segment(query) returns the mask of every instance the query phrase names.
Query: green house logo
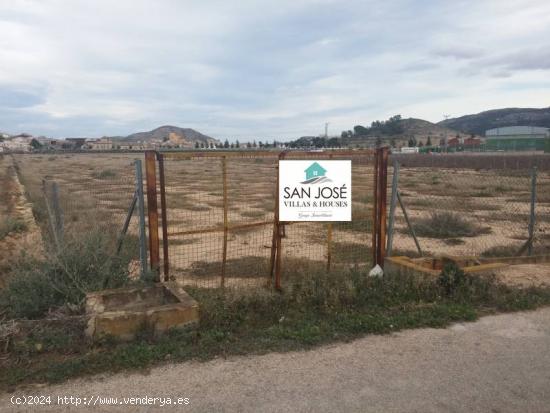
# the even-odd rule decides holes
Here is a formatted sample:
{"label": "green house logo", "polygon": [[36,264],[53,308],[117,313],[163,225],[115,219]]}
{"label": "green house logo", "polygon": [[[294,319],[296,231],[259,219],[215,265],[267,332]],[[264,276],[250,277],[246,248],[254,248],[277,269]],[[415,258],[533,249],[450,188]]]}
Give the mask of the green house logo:
{"label": "green house logo", "polygon": [[304,170],[305,174],[306,180],[301,182],[303,184],[317,184],[325,182],[332,182],[326,175],[327,170],[318,163],[314,161],[309,167]]}

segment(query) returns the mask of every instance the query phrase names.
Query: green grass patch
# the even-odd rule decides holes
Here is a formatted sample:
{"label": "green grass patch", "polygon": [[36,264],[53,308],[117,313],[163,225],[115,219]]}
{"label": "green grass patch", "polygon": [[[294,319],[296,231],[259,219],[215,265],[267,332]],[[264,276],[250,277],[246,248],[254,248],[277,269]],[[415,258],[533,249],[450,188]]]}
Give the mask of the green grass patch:
{"label": "green grass patch", "polygon": [[93,178],[102,180],[115,178],[117,175],[115,171],[108,169],[107,169],[97,172],[93,172],[91,175]]}
{"label": "green grass patch", "polygon": [[9,350],[19,357],[9,357],[1,361],[4,373],[0,377],[0,387],[5,388],[26,382],[58,382],[74,376],[147,368],[165,361],[208,360],[219,356],[261,354],[272,351],[287,351],[311,348],[325,343],[346,341],[369,334],[384,334],[410,328],[427,327],[442,328],[453,322],[475,320],[481,315],[502,311],[526,310],[550,304],[550,288],[516,289],[500,284],[490,277],[481,278],[467,275],[451,265],[437,280],[421,280],[411,276],[388,274],[381,278],[368,278],[363,271],[320,273],[306,277],[285,278],[285,290],[281,293],[263,289],[240,293],[230,290],[188,288],[189,293],[200,302],[201,318],[197,328],[170,332],[156,339],[144,331],[134,342],[120,343],[110,340],[94,345],[84,343],[74,329],[64,338],[60,331],[37,331],[22,341],[14,340]]}

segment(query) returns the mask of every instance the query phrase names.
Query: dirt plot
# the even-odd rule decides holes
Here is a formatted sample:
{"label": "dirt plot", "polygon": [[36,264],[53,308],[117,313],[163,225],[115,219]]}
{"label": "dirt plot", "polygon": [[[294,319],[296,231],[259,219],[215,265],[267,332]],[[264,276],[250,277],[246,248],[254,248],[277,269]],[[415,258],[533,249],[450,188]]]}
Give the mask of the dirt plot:
{"label": "dirt plot", "polygon": [[[468,170],[421,168],[401,168],[399,188],[413,228],[437,212],[451,214],[458,216],[467,223],[481,229],[476,236],[450,237],[435,237],[419,236],[419,242],[423,252],[429,255],[447,254],[452,255],[486,255],[501,248],[507,256],[517,252],[528,239],[531,204],[531,176],[529,171]],[[538,254],[550,254],[550,245],[547,240],[547,236],[550,232],[550,205],[547,194],[550,190],[550,175],[546,172],[538,172],[537,183],[536,218],[534,248]],[[402,212],[398,207],[396,217],[396,235],[394,246],[397,250],[412,251],[417,250]]]}
{"label": "dirt plot", "polygon": [[[426,236],[418,237],[425,254],[478,255],[519,250],[527,239],[530,210],[530,172],[526,170],[490,170],[415,168],[401,167],[399,187],[413,226],[423,219],[430,219],[435,211],[449,212],[483,230],[473,232],[471,236],[437,238]],[[134,191],[134,159],[142,159],[142,154],[58,154],[54,155],[15,155],[21,178],[34,205],[34,213],[47,231],[47,217],[43,200],[42,179],[56,181],[59,185],[66,231],[83,231],[101,226],[116,232],[121,228]],[[214,287],[220,284],[224,239],[224,200],[222,162],[219,158],[189,160],[167,159],[165,163],[169,253],[171,275],[185,283]],[[226,285],[257,285],[267,282],[272,248],[277,168],[277,160],[275,156],[267,158],[244,158],[228,159],[226,172],[227,186],[227,256]],[[370,258],[373,187],[373,163],[369,160],[357,158],[352,161],[353,221],[348,223],[296,223],[285,225],[282,243],[283,271],[326,268],[330,257],[332,268],[369,265]],[[550,179],[548,172],[538,171],[537,219],[534,248],[537,253],[549,253],[550,215]],[[394,250],[414,253],[416,248],[399,207],[396,214]],[[137,234],[137,220],[134,216],[129,232],[134,239]],[[390,167],[388,198],[389,203],[392,171]]]}

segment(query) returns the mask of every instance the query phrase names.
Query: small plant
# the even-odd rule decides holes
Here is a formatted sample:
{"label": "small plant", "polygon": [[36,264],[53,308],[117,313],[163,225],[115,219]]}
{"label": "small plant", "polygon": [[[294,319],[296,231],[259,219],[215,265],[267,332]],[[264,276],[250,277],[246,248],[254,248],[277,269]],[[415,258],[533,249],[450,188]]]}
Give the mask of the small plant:
{"label": "small plant", "polygon": [[96,179],[100,179],[101,180],[106,179],[110,179],[116,177],[116,172],[115,172],[111,170],[107,169],[102,171],[92,173],[92,177]]}
{"label": "small plant", "polygon": [[462,269],[454,262],[447,262],[444,267],[438,278],[438,283],[443,292],[445,296],[453,296],[458,291],[463,288],[467,283],[468,279],[466,275]]}
{"label": "small plant", "polygon": [[8,218],[0,224],[0,240],[2,240],[10,234],[15,233],[21,233],[27,230],[27,224],[23,221],[19,219]]}
{"label": "small plant", "polygon": [[425,237],[438,238],[449,238],[472,237],[490,232],[490,228],[480,226],[466,220],[456,213],[444,211],[445,212],[432,212],[430,216],[419,220],[414,225],[415,230],[417,235]]}
{"label": "small plant", "polygon": [[90,233],[83,237],[66,243],[59,252],[52,252],[44,259],[39,259],[25,255],[20,258],[12,270],[6,287],[0,294],[0,306],[13,316],[20,318],[39,318],[46,314],[49,310],[66,305],[81,306],[87,292],[122,286],[128,281],[128,266],[129,258],[125,254],[113,257],[105,234],[98,231]]}

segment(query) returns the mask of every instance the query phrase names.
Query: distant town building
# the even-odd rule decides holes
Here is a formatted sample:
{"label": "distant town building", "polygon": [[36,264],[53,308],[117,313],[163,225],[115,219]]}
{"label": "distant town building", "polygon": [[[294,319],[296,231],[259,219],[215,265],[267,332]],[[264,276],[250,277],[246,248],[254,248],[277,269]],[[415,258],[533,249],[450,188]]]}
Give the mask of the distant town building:
{"label": "distant town building", "polygon": [[511,126],[491,129],[485,132],[487,148],[495,150],[544,150],[545,146],[545,141],[550,138],[550,128],[530,126]]}
{"label": "distant town building", "polygon": [[30,136],[23,136],[19,135],[12,138],[4,139],[0,142],[0,146],[3,152],[29,152],[32,148],[30,143],[32,139]]}
{"label": "distant town building", "polygon": [[88,149],[97,151],[110,150],[114,149],[113,143],[112,140],[104,138],[99,138],[101,139],[90,140],[86,141],[85,147]]}

